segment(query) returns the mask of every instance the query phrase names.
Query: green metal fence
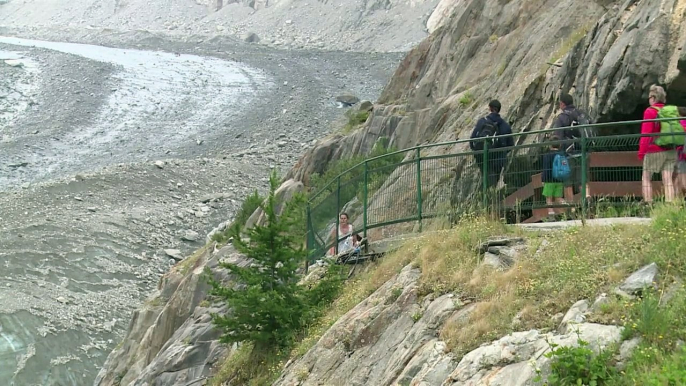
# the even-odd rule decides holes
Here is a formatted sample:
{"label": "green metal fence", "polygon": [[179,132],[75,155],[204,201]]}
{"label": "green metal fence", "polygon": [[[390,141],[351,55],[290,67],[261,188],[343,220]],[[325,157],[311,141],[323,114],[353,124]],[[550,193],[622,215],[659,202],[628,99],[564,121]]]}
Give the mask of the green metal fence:
{"label": "green metal fence", "polygon": [[[674,121],[674,119],[614,122],[582,126],[576,128],[594,127],[597,131],[597,136],[569,141],[550,141],[554,129],[512,134],[515,144],[514,148],[489,148],[487,143],[483,151],[471,151],[468,145],[469,140],[430,144],[397,151],[366,160],[339,175],[310,197],[307,209],[307,245],[313,259],[322,256],[331,249],[336,253],[338,246],[339,215],[343,212],[347,213],[356,233],[365,238],[371,229],[402,223],[415,223],[415,230],[421,230],[424,220],[441,217],[454,221],[466,214],[486,213],[506,219],[510,222],[536,221],[548,213],[550,208],[584,219],[589,216],[589,204],[595,208],[599,200],[614,206],[632,204],[642,200],[642,163],[637,156],[641,124],[645,122]],[[574,175],[564,183],[564,202],[547,203],[542,194],[542,155],[551,151],[554,143],[567,150]],[[651,183],[655,196],[663,189],[659,178]],[[670,150],[666,153],[673,162],[677,157],[676,150]]]}

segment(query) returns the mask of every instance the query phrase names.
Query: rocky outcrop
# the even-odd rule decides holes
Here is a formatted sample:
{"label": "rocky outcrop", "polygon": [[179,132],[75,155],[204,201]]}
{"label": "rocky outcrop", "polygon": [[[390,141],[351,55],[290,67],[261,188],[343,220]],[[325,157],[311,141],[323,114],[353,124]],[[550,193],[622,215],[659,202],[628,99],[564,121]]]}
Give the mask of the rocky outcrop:
{"label": "rocky outcrop", "polygon": [[441,385],[446,386],[489,385],[494,386],[499,385],[516,386],[533,385],[538,370],[544,376],[550,373],[550,359],[543,355],[551,350],[550,344],[556,344],[562,346],[577,346],[579,339],[590,343],[592,348],[598,351],[620,341],[622,327],[586,323],[575,326],[575,331],[564,335],[544,334],[535,330],[523,332],[515,332],[492,343],[481,347],[465,355],[451,374]]}
{"label": "rocky outcrop", "polygon": [[[320,384],[343,385],[389,385],[398,383],[402,379],[413,379],[412,369],[419,369],[428,360],[438,367],[442,362],[446,377],[452,368],[449,360],[434,361],[441,346],[436,339],[437,330],[454,311],[462,306],[457,297],[448,295],[418,301],[417,284],[421,272],[407,265],[398,276],[386,283],[378,290],[336,322],[310,351],[302,358],[290,365],[275,385],[315,385]],[[309,374],[303,383],[299,383],[304,373]],[[414,358],[414,364],[407,368]],[[442,376],[433,373],[434,378]]]}
{"label": "rocky outcrop", "polygon": [[[290,179],[284,182],[274,193],[276,202],[275,213],[280,216],[285,208],[285,204],[289,202],[296,194],[300,193],[304,190],[304,186],[301,182]],[[246,222],[245,227],[250,228],[256,225],[264,225],[267,219],[262,209],[258,208],[248,219]]]}
{"label": "rocky outcrop", "polygon": [[180,386],[209,377],[213,366],[230,351],[227,346],[219,343],[220,332],[211,323],[211,314],[225,311],[222,306],[216,307],[205,300],[210,287],[203,278],[205,268],[212,268],[215,279],[228,280],[226,272],[216,269],[219,261],[226,261],[240,265],[247,265],[248,261],[229,246],[216,251],[212,244],[183,260],[161,279],[157,292],[149,297],[144,306],[135,312],[126,335],[120,345],[111,353],[96,380],[94,385],[151,385]]}
{"label": "rocky outcrop", "polygon": [[[413,385],[418,386],[441,385],[445,386],[490,385],[514,386],[535,385],[534,380],[539,373],[545,378],[550,372],[551,359],[545,356],[551,349],[551,345],[577,346],[580,340],[587,342],[596,352],[621,341],[622,327],[589,323],[584,320],[606,299],[603,294],[590,308],[588,300],[581,300],[572,306],[560,321],[558,330],[546,332],[535,330],[515,332],[488,344],[483,345],[459,358],[448,352],[445,343],[438,338],[438,331],[448,321],[466,317],[475,307],[452,294],[437,296],[430,295],[422,299],[417,296],[417,283],[421,273],[409,264],[401,272],[337,321],[304,356],[290,363],[274,386],[341,385]],[[487,255],[494,248],[516,254],[522,244],[519,239],[493,239],[493,245],[480,248]],[[621,345],[619,361],[625,359],[637,345],[635,341],[628,341]]]}

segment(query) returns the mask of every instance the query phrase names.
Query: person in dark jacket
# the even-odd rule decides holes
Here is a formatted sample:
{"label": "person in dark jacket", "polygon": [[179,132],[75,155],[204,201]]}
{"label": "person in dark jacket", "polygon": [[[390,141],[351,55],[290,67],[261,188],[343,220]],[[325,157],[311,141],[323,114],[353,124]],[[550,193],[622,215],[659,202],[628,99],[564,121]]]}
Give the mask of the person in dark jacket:
{"label": "person in dark jacket", "polygon": [[581,111],[577,109],[574,103],[573,97],[568,94],[564,93],[560,96],[559,103],[559,107],[561,111],[559,115],[557,115],[553,124],[553,128],[558,130],[554,130],[554,135],[562,140],[568,139],[579,138],[581,135],[577,129],[574,129],[572,123],[575,121],[576,117],[580,115]]}
{"label": "person in dark jacket", "polygon": [[[582,135],[579,129],[574,128],[573,123],[581,116],[586,114],[575,106],[573,97],[567,93],[563,93],[560,97],[559,102],[560,113],[555,119],[553,126],[555,130],[553,135],[559,138],[566,150],[573,154],[569,158],[571,167],[573,172],[573,177],[571,183],[573,187],[576,191],[581,191],[582,173],[582,164],[580,149],[580,143],[578,140]],[[592,202],[592,197],[588,181],[590,178],[590,160],[587,154],[586,165],[587,178],[586,189],[586,196],[587,202]],[[573,139],[577,139],[576,143],[571,142]]]}
{"label": "person in dark jacket", "polygon": [[[494,125],[496,130],[492,145],[488,147],[487,159],[488,163],[488,174],[487,179],[488,187],[492,187],[497,184],[506,162],[508,150],[503,148],[512,148],[514,144],[513,136],[503,137],[502,136],[513,134],[510,125],[500,116],[501,104],[498,100],[491,100],[488,106],[489,114],[479,119],[476,124],[471,134],[470,149],[473,151],[480,151],[484,147],[479,143],[479,138],[483,138],[484,128],[487,126]],[[483,171],[484,153],[475,154],[475,159],[480,172]]]}

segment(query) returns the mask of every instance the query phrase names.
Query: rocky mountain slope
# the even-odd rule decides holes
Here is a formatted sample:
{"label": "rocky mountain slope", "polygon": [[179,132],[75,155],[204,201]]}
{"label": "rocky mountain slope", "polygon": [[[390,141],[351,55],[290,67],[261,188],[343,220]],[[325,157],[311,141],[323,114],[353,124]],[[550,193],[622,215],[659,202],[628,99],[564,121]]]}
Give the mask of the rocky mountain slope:
{"label": "rocky mountain slope", "polygon": [[[391,145],[401,149],[424,143],[448,141],[468,138],[477,119],[486,114],[488,99],[497,98],[503,103],[502,115],[512,124],[514,132],[526,132],[549,127],[556,113],[556,99],[562,91],[570,92],[581,106],[598,122],[641,118],[650,84],[665,84],[671,103],[678,103],[686,97],[685,66],[686,24],[682,23],[686,2],[681,0],[561,1],[544,0],[503,2],[495,0],[451,0],[454,11],[448,21],[407,55],[376,104],[372,115],[363,127],[351,134],[329,137],[304,155],[288,176],[307,181],[309,174],[322,172],[331,161],[357,154],[367,154],[380,136],[390,137]],[[460,183],[449,176],[435,179],[453,190],[454,199],[462,201],[475,191],[466,176],[477,170],[465,169]],[[455,153],[468,148],[464,144],[431,149],[430,153]],[[376,193],[378,197],[388,196],[387,192],[396,188],[390,183]],[[529,150],[514,151],[514,160]],[[623,127],[624,132],[634,132],[638,127]],[[537,138],[523,137],[520,142],[531,142]]]}
{"label": "rocky mountain slope", "polygon": [[[295,0],[180,0],[166,1],[133,0],[129,1],[107,0],[78,0],[66,2],[54,1],[45,2],[13,0],[0,5],[0,24],[10,28],[30,28],[34,37],[37,31],[55,30],[65,27],[99,29],[122,31],[138,30],[163,31],[169,35],[186,36],[193,35],[214,36],[231,35],[276,46],[319,48],[337,50],[376,51],[406,51],[426,36],[430,30],[436,27],[445,11],[444,6],[437,15],[431,16],[439,0],[351,0],[347,1]],[[426,23],[431,19],[429,30]]]}

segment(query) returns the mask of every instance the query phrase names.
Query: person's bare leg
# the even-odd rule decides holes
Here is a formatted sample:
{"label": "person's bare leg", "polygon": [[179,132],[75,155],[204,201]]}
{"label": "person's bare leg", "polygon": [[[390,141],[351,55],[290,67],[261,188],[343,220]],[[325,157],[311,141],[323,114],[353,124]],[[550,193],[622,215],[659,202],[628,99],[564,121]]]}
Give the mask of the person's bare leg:
{"label": "person's bare leg", "polygon": [[680,173],[677,176],[677,184],[679,191],[679,196],[682,197],[686,191],[686,174]]}
{"label": "person's bare leg", "polygon": [[555,203],[558,205],[563,205],[567,203],[563,197],[556,197],[555,199]]}
{"label": "person's bare leg", "polygon": [[665,193],[665,202],[673,202],[675,197],[675,189],[673,177],[673,170],[664,170],[662,173],[662,179],[664,187]]}
{"label": "person's bare leg", "polygon": [[653,174],[649,172],[644,170],[642,174],[642,190],[643,198],[645,202],[652,202],[652,184],[651,179]]}
{"label": "person's bare leg", "polygon": [[549,216],[553,216],[555,215],[554,208],[550,207],[554,204],[554,198],[552,197],[546,197],[546,203],[548,207],[548,214]]}

